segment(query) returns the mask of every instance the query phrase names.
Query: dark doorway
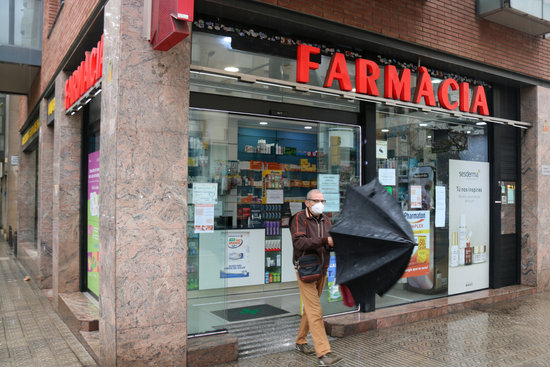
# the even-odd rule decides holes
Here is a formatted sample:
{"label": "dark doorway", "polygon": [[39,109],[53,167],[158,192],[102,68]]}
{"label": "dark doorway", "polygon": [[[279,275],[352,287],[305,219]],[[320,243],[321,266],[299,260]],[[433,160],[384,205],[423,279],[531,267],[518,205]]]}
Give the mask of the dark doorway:
{"label": "dark doorway", "polygon": [[494,125],[492,129],[491,150],[492,155],[491,194],[491,219],[490,276],[490,288],[497,288],[520,283],[520,246],[521,200],[520,149],[520,129],[502,125]]}

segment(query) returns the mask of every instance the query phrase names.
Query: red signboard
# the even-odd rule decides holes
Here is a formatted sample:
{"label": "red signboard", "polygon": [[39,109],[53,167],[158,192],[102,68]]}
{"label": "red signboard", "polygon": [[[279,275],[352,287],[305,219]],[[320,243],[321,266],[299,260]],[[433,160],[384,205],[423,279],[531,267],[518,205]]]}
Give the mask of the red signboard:
{"label": "red signboard", "polygon": [[152,0],[151,25],[151,43],[154,50],[166,51],[170,49],[190,34],[190,23],[193,19],[194,4],[193,0]]}
{"label": "red signboard", "polygon": [[96,47],[89,52],[85,52],[85,60],[81,62],[80,66],[73,73],[65,83],[65,109],[68,109],[93,86],[101,79],[102,75],[103,47],[103,36],[102,36]]}
{"label": "red signboard", "polygon": [[[441,107],[450,110],[454,110],[458,107],[460,111],[485,115],[489,115],[489,111],[484,88],[476,85],[473,90],[472,100],[469,99],[469,83],[459,83],[452,79],[445,79],[439,85],[437,92],[439,102]],[[411,102],[411,69],[403,68],[399,73],[394,65],[385,65],[384,70],[384,98]],[[356,93],[379,96],[379,92],[376,83],[380,75],[380,68],[374,61],[358,58],[355,63],[355,75]],[[336,52],[332,57],[325,77],[324,88],[330,88],[335,80],[339,83],[340,91],[351,91],[352,87],[344,54]],[[310,56],[320,54],[320,48],[302,44],[298,46],[297,60],[296,83],[309,83],[309,71],[319,69],[319,64],[310,60]],[[419,103],[424,99],[426,106],[436,106],[434,90],[428,70],[424,67],[419,67],[415,93],[412,99],[412,103]],[[450,104],[449,97],[449,89],[454,90],[459,90],[459,101]]]}

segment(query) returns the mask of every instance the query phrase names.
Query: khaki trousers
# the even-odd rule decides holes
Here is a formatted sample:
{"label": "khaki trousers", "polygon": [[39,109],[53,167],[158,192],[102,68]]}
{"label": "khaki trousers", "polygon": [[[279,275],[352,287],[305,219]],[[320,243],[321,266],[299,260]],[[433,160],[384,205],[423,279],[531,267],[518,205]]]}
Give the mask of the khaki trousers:
{"label": "khaki trousers", "polygon": [[318,357],[320,357],[331,351],[330,345],[327,337],[322,314],[322,310],[320,301],[320,297],[326,281],[327,276],[326,272],[321,278],[315,282],[307,283],[301,282],[297,273],[298,284],[304,307],[304,309],[296,341],[296,344],[303,344],[307,343],[307,337],[309,331],[313,340],[315,350]]}

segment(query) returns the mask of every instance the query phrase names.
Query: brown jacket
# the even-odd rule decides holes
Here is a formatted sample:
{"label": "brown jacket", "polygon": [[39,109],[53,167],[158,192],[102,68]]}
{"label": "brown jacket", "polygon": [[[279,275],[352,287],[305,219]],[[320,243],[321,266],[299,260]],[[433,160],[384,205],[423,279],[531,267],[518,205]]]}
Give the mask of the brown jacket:
{"label": "brown jacket", "polygon": [[325,215],[321,215],[317,218],[311,214],[308,208],[297,213],[291,218],[290,225],[290,230],[292,235],[293,247],[293,260],[296,265],[297,259],[305,253],[317,253],[319,257],[323,262],[323,268],[328,269],[330,258],[330,253],[328,244],[329,230],[331,227],[331,223]]}

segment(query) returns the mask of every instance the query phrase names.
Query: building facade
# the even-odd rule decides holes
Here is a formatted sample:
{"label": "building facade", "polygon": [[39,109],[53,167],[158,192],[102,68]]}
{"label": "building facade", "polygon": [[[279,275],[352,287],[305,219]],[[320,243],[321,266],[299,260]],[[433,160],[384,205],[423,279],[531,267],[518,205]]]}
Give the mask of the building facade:
{"label": "building facade", "polygon": [[[165,52],[153,49],[156,2],[124,0],[54,1],[44,1],[42,68],[32,87],[20,129],[18,226],[20,252],[25,254],[24,264],[43,289],[50,289],[54,306],[102,365],[205,365],[209,362],[189,359],[190,339],[206,345],[210,338],[227,334],[234,322],[256,322],[300,313],[288,220],[299,210],[308,191],[319,187],[325,194],[327,216],[335,222],[346,200],[346,187],[378,180],[401,206],[413,229],[418,245],[403,278],[384,296],[359,309],[342,305],[332,265],[322,302],[325,315],[364,311],[484,289],[520,284],[546,291],[550,277],[546,259],[547,183],[550,167],[545,139],[548,134],[550,65],[544,15],[519,30],[499,19],[500,9],[486,8],[483,2],[417,1],[309,2],[196,0],[191,20],[174,20],[181,32],[190,34]],[[72,310],[83,303],[97,315],[79,316]]]}

